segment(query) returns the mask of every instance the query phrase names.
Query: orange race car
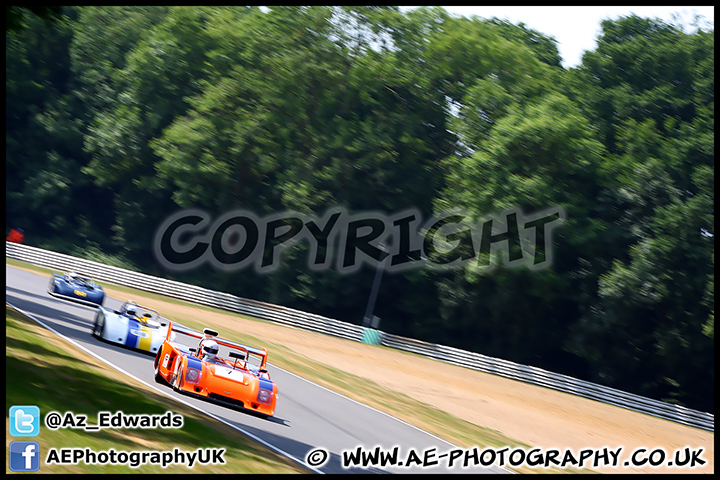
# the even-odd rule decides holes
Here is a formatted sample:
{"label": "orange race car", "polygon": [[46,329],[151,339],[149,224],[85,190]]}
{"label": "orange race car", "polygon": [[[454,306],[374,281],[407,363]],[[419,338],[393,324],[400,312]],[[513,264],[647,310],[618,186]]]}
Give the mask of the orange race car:
{"label": "orange race car", "polygon": [[[207,328],[201,333],[183,326],[170,322],[165,340],[158,351],[154,362],[155,380],[159,383],[167,383],[176,391],[216,403],[256,414],[266,418],[274,415],[278,393],[277,385],[272,382],[266,367],[268,353],[266,349],[260,349],[247,346],[217,337],[218,333]],[[182,334],[201,339],[196,349],[170,340],[172,331]],[[231,349],[226,360],[218,356],[220,345]]]}

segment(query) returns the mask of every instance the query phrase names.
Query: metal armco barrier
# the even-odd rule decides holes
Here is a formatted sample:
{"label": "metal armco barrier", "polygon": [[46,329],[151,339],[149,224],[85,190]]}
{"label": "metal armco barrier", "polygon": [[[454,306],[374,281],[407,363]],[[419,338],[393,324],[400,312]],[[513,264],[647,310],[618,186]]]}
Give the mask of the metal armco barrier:
{"label": "metal armco barrier", "polygon": [[376,330],[371,342],[361,326],[263,302],[243,298],[191,285],[185,284],[25,245],[6,242],[6,257],[62,272],[75,271],[92,277],[97,280],[168,296],[197,304],[242,314],[296,328],[359,342],[374,343],[378,340],[380,345],[406,351],[448,363],[564,392],[714,432],[714,415],[625,392],[541,369],[454,348],[393,335]]}

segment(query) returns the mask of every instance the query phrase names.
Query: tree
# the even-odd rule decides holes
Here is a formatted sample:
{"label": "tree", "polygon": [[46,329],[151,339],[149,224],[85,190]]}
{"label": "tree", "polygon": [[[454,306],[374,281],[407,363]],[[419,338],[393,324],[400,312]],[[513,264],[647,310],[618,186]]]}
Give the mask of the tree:
{"label": "tree", "polygon": [[611,268],[600,278],[598,300],[591,314],[585,316],[576,329],[576,351],[591,362],[596,380],[638,393],[712,411],[713,356],[708,324],[712,314],[712,297],[706,293],[713,282],[712,258],[713,202],[713,114],[714,96],[709,87],[713,82],[712,31],[689,35],[660,21],[633,16],[604,22],[597,50],[586,54],[576,73],[580,79],[573,91],[587,115],[599,125],[604,142],[611,153],[603,167],[609,174],[608,195],[619,214],[615,224],[625,230],[628,255],[615,258]]}
{"label": "tree", "polygon": [[[185,99],[198,90],[209,52],[213,46],[210,39],[205,33],[206,25],[214,15],[222,15],[227,9],[216,10],[198,7],[116,7],[123,10],[123,23],[114,24],[112,31],[98,35],[98,31],[108,19],[121,12],[104,9],[90,9],[82,18],[84,36],[80,37],[75,46],[76,63],[88,62],[82,69],[87,98],[93,98],[94,113],[85,142],[85,148],[92,156],[92,161],[84,170],[99,186],[111,190],[114,203],[113,245],[139,264],[153,261],[150,248],[156,228],[176,207],[171,198],[172,193],[163,182],[157,182],[155,166],[157,158],[148,144],[178,116],[182,116],[189,107]],[[100,54],[103,44],[98,37],[111,45]]]}
{"label": "tree", "polygon": [[477,132],[473,130],[474,123],[466,122],[467,138],[477,138],[472,143],[474,152],[469,156],[452,158],[448,163],[448,185],[437,205],[440,210],[458,206],[478,219],[517,207],[527,214],[555,207],[562,208],[567,218],[554,234],[554,263],[550,269],[539,272],[499,268],[492,270],[473,260],[465,269],[464,277],[454,278],[444,289],[468,293],[468,297],[453,301],[444,308],[448,319],[462,319],[467,325],[463,334],[454,336],[483,349],[487,354],[574,374],[582,370],[581,366],[573,371],[566,360],[569,355],[563,348],[568,340],[570,329],[593,294],[593,278],[585,272],[605,246],[598,234],[602,229],[602,211],[599,207],[601,167],[604,150],[588,122],[567,98],[555,92],[518,104],[498,86],[493,89],[478,89],[491,82],[483,82],[467,99],[461,115],[473,115],[479,110],[488,111],[489,102],[500,101],[490,114],[495,120],[489,127],[481,126]]}
{"label": "tree", "polygon": [[32,23],[32,20],[28,20],[28,13],[32,13],[38,18],[43,19],[48,27],[58,20],[62,19],[63,13],[63,6],[31,6],[27,7],[15,6],[6,6],[6,33],[11,32],[18,32],[28,27],[28,21]]}
{"label": "tree", "polygon": [[[68,252],[75,243],[101,238],[104,224],[101,213],[106,204],[99,200],[87,201],[99,193],[79,169],[89,160],[82,152],[85,110],[75,93],[76,82],[73,75],[69,49],[74,35],[71,22],[77,12],[73,9],[67,9],[62,21],[48,23],[33,15],[24,20],[24,29],[7,33],[6,58],[6,212],[10,222],[25,229],[28,243],[36,245],[56,245]],[[83,227],[91,219],[99,217],[92,232]]]}

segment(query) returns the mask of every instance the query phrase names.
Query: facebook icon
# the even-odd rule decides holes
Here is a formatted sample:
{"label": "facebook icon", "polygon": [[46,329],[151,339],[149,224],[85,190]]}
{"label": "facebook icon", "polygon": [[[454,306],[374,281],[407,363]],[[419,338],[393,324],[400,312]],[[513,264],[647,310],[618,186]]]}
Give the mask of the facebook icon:
{"label": "facebook icon", "polygon": [[38,442],[32,441],[12,441],[9,447],[9,467],[11,471],[18,472],[34,472],[39,470],[40,462],[40,447]]}

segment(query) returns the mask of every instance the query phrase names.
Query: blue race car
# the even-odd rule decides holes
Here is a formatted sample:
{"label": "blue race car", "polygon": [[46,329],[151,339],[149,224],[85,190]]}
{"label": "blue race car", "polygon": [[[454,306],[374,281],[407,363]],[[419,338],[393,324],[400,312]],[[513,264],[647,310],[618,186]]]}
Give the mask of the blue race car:
{"label": "blue race car", "polygon": [[48,288],[48,293],[52,296],[92,306],[101,306],[104,300],[105,293],[102,287],[94,282],[91,278],[80,275],[74,272],[70,272],[64,275],[58,274],[52,274]]}

